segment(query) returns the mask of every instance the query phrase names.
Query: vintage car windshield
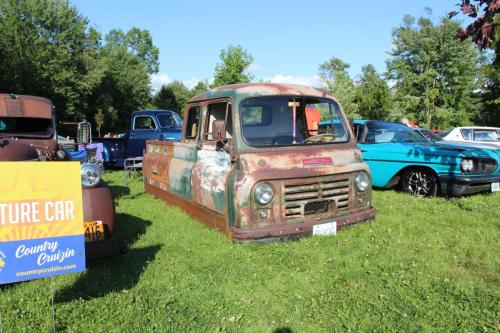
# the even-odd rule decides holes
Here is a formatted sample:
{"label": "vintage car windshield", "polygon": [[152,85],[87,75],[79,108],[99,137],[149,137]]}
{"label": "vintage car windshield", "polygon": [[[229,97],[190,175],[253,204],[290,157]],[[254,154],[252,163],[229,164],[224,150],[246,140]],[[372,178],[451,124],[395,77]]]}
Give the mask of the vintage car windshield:
{"label": "vintage car windshield", "polygon": [[435,134],[431,131],[427,129],[426,129],[421,128],[416,131],[423,136],[423,137],[429,141],[437,142],[442,141],[443,141],[443,138]]}
{"label": "vintage car windshield", "polygon": [[405,125],[396,123],[371,121],[367,123],[367,134],[365,139],[365,143],[378,143],[401,142],[426,142],[428,141],[419,135],[412,129]]}
{"label": "vintage car windshield", "polygon": [[243,136],[249,145],[261,147],[335,143],[345,142],[349,140],[347,129],[342,119],[338,104],[334,100],[305,97],[272,96],[274,97],[259,97],[249,98],[243,101],[240,106],[240,116]]}
{"label": "vintage car windshield", "polygon": [[17,136],[21,137],[26,136],[33,137],[37,136],[42,137],[49,137],[52,133],[52,119],[37,118],[15,117],[0,117],[0,135],[4,135]]}
{"label": "vintage car windshield", "polygon": [[178,114],[174,113],[167,113],[163,114],[158,114],[157,117],[158,120],[161,128],[178,128],[182,127],[182,120]]}
{"label": "vintage car windshield", "polygon": [[453,129],[454,128],[450,128],[450,129],[445,130],[438,133],[437,135],[442,138],[443,138],[449,134]]}

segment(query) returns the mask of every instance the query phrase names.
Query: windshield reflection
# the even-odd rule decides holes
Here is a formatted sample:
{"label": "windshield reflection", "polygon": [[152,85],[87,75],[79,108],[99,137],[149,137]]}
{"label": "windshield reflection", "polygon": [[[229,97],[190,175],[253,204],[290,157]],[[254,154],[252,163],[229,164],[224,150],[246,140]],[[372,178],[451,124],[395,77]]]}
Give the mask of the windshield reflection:
{"label": "windshield reflection", "polygon": [[412,129],[405,125],[396,123],[382,122],[370,122],[366,124],[368,129],[365,141],[367,143],[378,143],[401,142],[428,142],[423,137],[418,134]]}

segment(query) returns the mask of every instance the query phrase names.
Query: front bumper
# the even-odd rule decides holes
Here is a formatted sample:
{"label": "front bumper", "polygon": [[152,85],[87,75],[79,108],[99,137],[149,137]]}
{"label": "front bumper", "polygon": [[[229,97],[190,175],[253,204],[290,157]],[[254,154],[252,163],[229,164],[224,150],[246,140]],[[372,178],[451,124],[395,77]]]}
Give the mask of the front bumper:
{"label": "front bumper", "polygon": [[312,230],[314,225],[332,222],[337,222],[337,228],[338,230],[346,226],[360,222],[374,219],[376,211],[373,207],[359,212],[351,214],[323,220],[300,223],[274,225],[256,229],[250,229],[232,228],[232,239],[235,241],[242,241],[257,240],[279,238],[290,238],[312,234]]}
{"label": "front bumper", "polygon": [[494,174],[492,175],[477,176],[459,175],[440,175],[439,177],[441,192],[442,194],[452,196],[458,196],[491,190],[491,183],[500,181],[500,174]]}

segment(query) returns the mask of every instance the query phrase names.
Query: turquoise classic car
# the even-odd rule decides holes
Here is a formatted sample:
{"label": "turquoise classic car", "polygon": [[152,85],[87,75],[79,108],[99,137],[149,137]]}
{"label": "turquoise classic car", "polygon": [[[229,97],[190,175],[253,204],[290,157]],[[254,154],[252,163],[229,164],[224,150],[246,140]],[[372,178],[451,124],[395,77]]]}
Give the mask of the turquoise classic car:
{"label": "turquoise classic car", "polygon": [[[403,191],[418,196],[434,196],[440,194],[448,196],[457,196],[484,191],[500,191],[500,154],[499,150],[494,150],[471,147],[447,145],[438,145],[427,141],[405,125],[398,123],[379,121],[355,120],[353,125],[358,144],[364,159],[371,169],[373,180],[373,186],[385,188],[400,186]],[[329,124],[320,123],[320,128]]]}

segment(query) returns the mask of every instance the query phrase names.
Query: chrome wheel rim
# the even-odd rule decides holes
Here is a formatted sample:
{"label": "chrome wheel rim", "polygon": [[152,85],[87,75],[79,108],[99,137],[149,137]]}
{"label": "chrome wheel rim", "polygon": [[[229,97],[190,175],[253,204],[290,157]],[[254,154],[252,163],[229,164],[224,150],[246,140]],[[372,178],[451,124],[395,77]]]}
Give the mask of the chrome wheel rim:
{"label": "chrome wheel rim", "polygon": [[433,194],[435,185],[435,181],[433,176],[425,172],[419,171],[414,171],[409,174],[408,178],[407,187],[407,191],[413,195],[422,197],[429,196]]}

